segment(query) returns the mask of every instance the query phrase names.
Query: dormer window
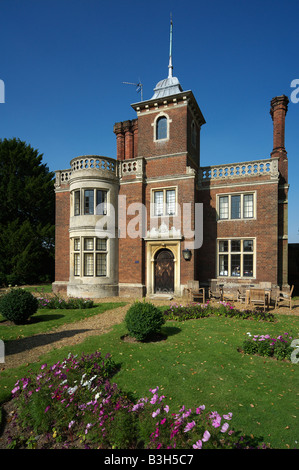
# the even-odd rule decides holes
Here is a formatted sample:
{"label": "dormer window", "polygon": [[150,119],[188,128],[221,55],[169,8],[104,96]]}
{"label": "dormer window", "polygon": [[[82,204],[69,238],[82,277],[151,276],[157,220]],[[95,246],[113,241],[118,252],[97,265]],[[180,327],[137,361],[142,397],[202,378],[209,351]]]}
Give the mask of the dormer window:
{"label": "dormer window", "polygon": [[160,140],[168,138],[167,137],[167,118],[164,116],[162,116],[158,118],[156,124],[156,140]]}

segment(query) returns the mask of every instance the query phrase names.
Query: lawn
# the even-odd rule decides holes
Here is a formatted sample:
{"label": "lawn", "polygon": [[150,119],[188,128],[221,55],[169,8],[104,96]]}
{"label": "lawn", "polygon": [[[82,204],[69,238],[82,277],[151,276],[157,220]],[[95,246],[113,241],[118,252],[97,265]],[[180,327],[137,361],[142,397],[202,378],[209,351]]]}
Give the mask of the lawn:
{"label": "lawn", "polygon": [[[122,389],[133,394],[136,399],[148,395],[148,389],[158,386],[167,398],[171,411],[176,413],[182,405],[193,408],[204,404],[209,409],[216,410],[220,413],[233,412],[232,426],[237,430],[259,437],[273,448],[289,449],[298,448],[298,410],[297,406],[298,380],[298,364],[262,357],[245,355],[237,351],[247,333],[256,334],[271,334],[276,336],[285,332],[292,332],[294,338],[299,338],[298,325],[298,316],[276,315],[276,322],[266,322],[220,317],[211,317],[181,322],[169,321],[163,327],[163,331],[167,336],[167,340],[148,343],[127,343],[120,338],[127,333],[125,324],[116,325],[111,332],[98,336],[91,336],[82,343],[71,348],[73,354],[92,353],[99,349],[103,354],[111,353],[112,357],[121,367],[113,379]],[[37,363],[1,372],[0,377],[0,403],[8,400],[12,389],[17,379],[26,376],[30,370],[38,371],[44,362],[51,364],[66,357],[69,352],[69,348],[55,350],[39,359]],[[55,311],[55,315],[69,316],[71,311]],[[29,333],[23,330],[22,334]]]}

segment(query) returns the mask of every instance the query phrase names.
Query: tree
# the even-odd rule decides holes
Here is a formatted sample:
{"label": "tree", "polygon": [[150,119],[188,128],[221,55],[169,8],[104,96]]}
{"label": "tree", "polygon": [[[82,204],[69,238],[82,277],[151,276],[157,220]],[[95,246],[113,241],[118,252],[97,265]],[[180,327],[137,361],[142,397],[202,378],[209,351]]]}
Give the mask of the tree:
{"label": "tree", "polygon": [[0,284],[21,284],[49,280],[53,277],[54,266],[55,213],[54,175],[42,161],[43,155],[26,143],[15,138],[0,140],[0,199],[1,203],[0,218]]}

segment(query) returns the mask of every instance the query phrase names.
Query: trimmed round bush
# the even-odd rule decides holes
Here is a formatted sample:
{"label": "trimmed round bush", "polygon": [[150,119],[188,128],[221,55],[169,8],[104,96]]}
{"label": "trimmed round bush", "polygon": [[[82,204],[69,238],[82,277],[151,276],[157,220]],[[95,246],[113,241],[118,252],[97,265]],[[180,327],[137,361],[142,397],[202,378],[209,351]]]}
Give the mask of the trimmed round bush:
{"label": "trimmed round bush", "polygon": [[30,316],[31,316],[37,311],[38,307],[38,300],[31,293],[20,288],[15,288],[17,289],[12,289],[9,293],[5,294],[0,300],[0,311],[3,317],[10,321],[14,322],[16,324],[22,324],[26,322]]}
{"label": "trimmed round bush", "polygon": [[165,322],[164,316],[162,312],[156,307],[152,304],[147,302],[135,302],[128,310],[125,319],[125,323],[128,330],[129,334],[138,340],[143,341],[159,331],[161,327]]}

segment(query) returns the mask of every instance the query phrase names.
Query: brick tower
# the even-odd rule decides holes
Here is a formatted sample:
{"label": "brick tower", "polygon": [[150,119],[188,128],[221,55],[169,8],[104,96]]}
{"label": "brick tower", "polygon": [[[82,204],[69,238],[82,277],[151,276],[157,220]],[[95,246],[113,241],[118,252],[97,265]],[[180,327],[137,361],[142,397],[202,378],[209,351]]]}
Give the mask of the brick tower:
{"label": "brick tower", "polygon": [[[172,24],[171,31],[168,78],[158,82],[154,90],[154,94],[150,100],[142,101],[131,105],[138,115],[136,120],[115,123],[114,130],[117,140],[117,158],[120,162],[120,198],[126,201],[126,211],[119,206],[119,226],[127,227],[138,222],[142,225],[139,235],[133,238],[127,234],[119,239],[119,295],[150,295],[155,293],[170,292],[180,295],[187,282],[197,278],[195,267],[196,255],[191,251],[191,259],[187,261],[183,258],[184,242],[191,238],[194,227],[194,204],[196,200],[196,178],[200,164],[200,130],[205,121],[201,111],[191,91],[183,91],[178,79],[173,77],[172,56]],[[144,213],[138,217],[133,209],[135,203],[143,203]],[[189,227],[184,227],[184,217],[188,219]]]}

